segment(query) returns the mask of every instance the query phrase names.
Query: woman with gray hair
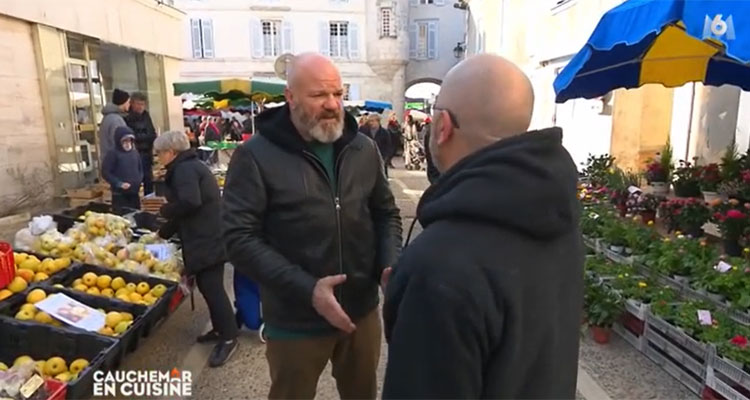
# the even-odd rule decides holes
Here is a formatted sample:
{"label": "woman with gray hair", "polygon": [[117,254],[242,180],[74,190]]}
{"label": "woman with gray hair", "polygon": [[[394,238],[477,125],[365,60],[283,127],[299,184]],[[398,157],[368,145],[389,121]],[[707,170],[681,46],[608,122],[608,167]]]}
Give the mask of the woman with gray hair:
{"label": "woman with gray hair", "polygon": [[165,179],[167,204],[161,207],[160,214],[168,220],[159,231],[159,235],[166,239],[177,233],[181,240],[186,274],[195,277],[198,287],[208,305],[213,329],[198,338],[198,343],[217,342],[208,361],[211,367],[217,367],[226,363],[238,346],[237,335],[238,330],[231,303],[223,286],[224,266],[226,259],[222,239],[220,209],[221,197],[217,181],[205,164],[199,161],[195,152],[190,147],[189,139],[185,133],[177,131],[169,131],[158,136],[154,143],[154,148],[162,165],[166,166],[167,171]]}

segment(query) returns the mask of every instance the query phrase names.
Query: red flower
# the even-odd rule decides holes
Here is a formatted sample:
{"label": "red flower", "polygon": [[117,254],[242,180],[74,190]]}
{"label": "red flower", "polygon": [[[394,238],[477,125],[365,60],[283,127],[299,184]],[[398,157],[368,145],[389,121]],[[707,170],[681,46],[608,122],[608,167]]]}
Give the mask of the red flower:
{"label": "red flower", "polygon": [[722,222],[724,221],[724,217],[721,213],[717,212],[713,216],[715,220]]}
{"label": "red flower", "polygon": [[730,342],[735,345],[741,348],[745,348],[746,347],[748,343],[748,339],[745,337],[741,335],[737,335],[731,339]]}
{"label": "red flower", "polygon": [[732,209],[727,211],[726,216],[727,218],[736,219],[741,219],[746,217],[746,215],[740,211],[735,209]]}

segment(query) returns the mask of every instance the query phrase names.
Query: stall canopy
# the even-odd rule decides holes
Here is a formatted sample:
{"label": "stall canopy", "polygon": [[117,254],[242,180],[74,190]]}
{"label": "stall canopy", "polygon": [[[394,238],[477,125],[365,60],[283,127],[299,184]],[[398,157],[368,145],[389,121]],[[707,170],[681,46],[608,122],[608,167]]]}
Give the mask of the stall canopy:
{"label": "stall canopy", "polygon": [[667,87],[678,87],[690,82],[701,82],[713,86],[731,84],[750,91],[750,32],[746,27],[750,26],[750,1],[726,0],[628,0],[604,15],[588,41],[561,72],[554,82],[557,103],[561,103],[573,98],[593,98],[601,96],[617,88],[636,88],[648,83],[660,83]]}
{"label": "stall canopy", "polygon": [[388,109],[392,111],[393,107],[392,104],[387,102],[370,100],[365,100],[363,108],[368,111],[381,112]]}
{"label": "stall canopy", "polygon": [[281,83],[252,79],[225,79],[219,80],[173,83],[174,95],[180,95],[188,93],[199,94],[218,100],[231,100],[250,99],[253,101],[278,101],[283,100],[285,84]]}

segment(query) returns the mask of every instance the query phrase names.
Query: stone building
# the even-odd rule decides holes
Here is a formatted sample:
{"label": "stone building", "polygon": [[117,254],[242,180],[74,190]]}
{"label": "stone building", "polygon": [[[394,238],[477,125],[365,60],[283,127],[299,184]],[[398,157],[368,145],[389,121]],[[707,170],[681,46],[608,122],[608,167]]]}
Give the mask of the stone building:
{"label": "stone building", "polygon": [[175,5],[187,14],[182,29],[185,35],[182,51],[183,59],[179,74],[183,81],[192,81],[227,78],[261,78],[276,80],[273,65],[278,56],[285,53],[320,52],[334,59],[341,71],[347,100],[378,100],[392,103],[395,111],[402,110],[406,79],[405,72],[408,56],[408,35],[407,28],[409,8],[408,0],[215,0],[211,1],[189,0],[177,0]]}

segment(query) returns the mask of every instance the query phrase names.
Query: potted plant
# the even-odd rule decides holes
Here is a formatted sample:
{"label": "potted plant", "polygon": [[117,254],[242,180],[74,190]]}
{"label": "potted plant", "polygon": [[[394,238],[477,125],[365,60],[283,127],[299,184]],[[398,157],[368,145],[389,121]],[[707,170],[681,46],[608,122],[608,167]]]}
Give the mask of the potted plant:
{"label": "potted plant", "polygon": [[650,186],[654,195],[662,197],[666,197],[669,192],[669,183],[671,182],[672,170],[672,149],[669,140],[661,152],[657,153],[657,157],[648,162],[645,174],[647,182]]}
{"label": "potted plant", "polygon": [[683,205],[683,199],[671,199],[669,200],[665,200],[660,203],[658,210],[658,214],[667,229],[667,232],[670,233],[679,229],[678,217]]}
{"label": "potted plant", "polygon": [[588,179],[591,185],[595,187],[599,187],[604,186],[607,182],[608,176],[611,172],[615,162],[615,158],[607,154],[596,156],[590,154],[584,166],[583,173],[584,177]]}
{"label": "potted plant", "polygon": [[642,220],[645,224],[655,221],[656,211],[660,203],[659,199],[655,195],[649,194],[645,194],[639,191],[631,194],[627,202],[628,212],[635,215],[636,214],[641,216]]}
{"label": "potted plant", "polygon": [[730,339],[719,343],[717,347],[718,353],[729,363],[740,369],[750,373],[750,346],[748,346],[748,333],[746,331],[741,334],[736,334]]}
{"label": "potted plant", "polygon": [[588,285],[586,293],[586,307],[585,311],[587,323],[591,330],[594,341],[600,344],[605,344],[610,341],[612,325],[617,321],[622,313],[623,303],[622,297],[600,285]]}
{"label": "potted plant", "polygon": [[681,230],[694,238],[702,237],[703,233],[703,229],[702,226],[708,221],[711,215],[710,210],[706,204],[701,200],[692,198],[681,201],[681,206],[677,211],[675,217],[677,224]]}
{"label": "potted plant", "polygon": [[736,257],[741,255],[742,249],[739,243],[739,238],[750,224],[747,213],[748,207],[739,205],[739,201],[732,199],[727,202],[720,203],[714,206],[714,213],[710,221],[716,223],[722,235],[724,247],[724,252],[728,255]]}
{"label": "potted plant", "polygon": [[621,221],[613,220],[606,224],[603,230],[603,240],[609,245],[609,249],[619,254],[624,254],[624,248],[627,244],[626,238],[627,230]]}
{"label": "potted plant", "polygon": [[711,163],[702,167],[700,171],[700,187],[705,201],[709,203],[715,201],[720,198],[718,191],[721,183],[721,177],[719,165],[715,163]]}
{"label": "potted plant", "polygon": [[[701,168],[685,160],[680,160],[679,165],[675,170],[673,184],[675,196],[682,197],[697,197],[701,196],[701,190],[700,186],[701,178]],[[697,157],[693,159],[697,161]]]}

